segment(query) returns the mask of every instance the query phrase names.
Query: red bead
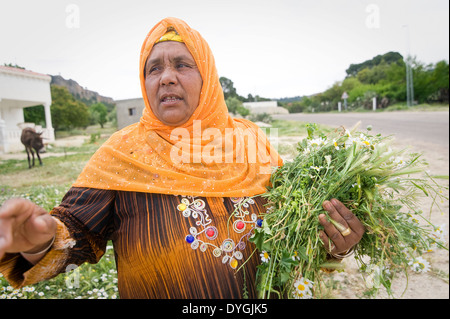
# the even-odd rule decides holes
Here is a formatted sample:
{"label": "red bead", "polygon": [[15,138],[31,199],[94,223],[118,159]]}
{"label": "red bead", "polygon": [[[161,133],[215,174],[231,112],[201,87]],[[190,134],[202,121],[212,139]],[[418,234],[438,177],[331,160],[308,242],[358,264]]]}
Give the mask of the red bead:
{"label": "red bead", "polygon": [[236,228],[240,230],[244,228],[245,225],[244,224],[242,221],[240,221],[236,223]]}
{"label": "red bead", "polygon": [[206,235],[209,237],[213,237],[215,233],[213,229],[209,229],[206,231]]}

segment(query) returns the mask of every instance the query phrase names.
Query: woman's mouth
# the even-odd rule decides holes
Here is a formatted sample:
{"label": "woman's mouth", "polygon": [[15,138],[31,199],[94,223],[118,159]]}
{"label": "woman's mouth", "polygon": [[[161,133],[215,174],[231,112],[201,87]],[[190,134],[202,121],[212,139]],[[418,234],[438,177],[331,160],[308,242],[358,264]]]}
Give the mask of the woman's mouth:
{"label": "woman's mouth", "polygon": [[166,98],[165,98],[161,101],[166,102],[170,102],[174,101],[181,100],[180,98],[172,97],[168,97]]}
{"label": "woman's mouth", "polygon": [[182,100],[182,98],[178,96],[174,95],[163,95],[161,99],[161,103],[165,104],[166,105],[170,105]]}

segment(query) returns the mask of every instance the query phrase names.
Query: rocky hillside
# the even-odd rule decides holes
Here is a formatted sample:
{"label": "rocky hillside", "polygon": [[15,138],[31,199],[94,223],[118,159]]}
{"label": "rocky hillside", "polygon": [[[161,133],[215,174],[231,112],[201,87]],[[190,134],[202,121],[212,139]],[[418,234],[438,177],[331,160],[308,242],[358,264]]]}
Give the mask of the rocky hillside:
{"label": "rocky hillside", "polygon": [[100,95],[96,92],[88,90],[79,85],[77,82],[71,79],[67,80],[62,77],[58,75],[51,75],[52,80],[51,81],[51,85],[63,86],[67,88],[72,95],[77,99],[80,100],[86,104],[89,105],[100,102],[107,105],[111,105],[114,104],[114,100],[109,97],[105,97]]}

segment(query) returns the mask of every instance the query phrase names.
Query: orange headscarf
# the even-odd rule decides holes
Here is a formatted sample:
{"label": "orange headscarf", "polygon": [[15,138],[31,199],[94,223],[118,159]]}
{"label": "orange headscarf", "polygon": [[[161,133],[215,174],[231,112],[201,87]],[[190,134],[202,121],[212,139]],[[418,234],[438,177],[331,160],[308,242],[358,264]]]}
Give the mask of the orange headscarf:
{"label": "orange headscarf", "polygon": [[[282,165],[282,160],[276,151],[270,144],[265,134],[252,122],[242,119],[233,119],[228,113],[213,56],[208,44],[197,31],[190,28],[183,20],[167,17],[154,26],[147,36],[142,46],[140,58],[140,80],[145,106],[140,122],[129,126],[115,133],[101,146],[88,163],[73,186],[154,193],[215,197],[230,197],[251,196],[265,192],[268,185],[273,167]],[[153,113],[147,97],[145,86],[144,71],[145,64],[153,46],[167,31],[175,29],[194,58],[203,81],[199,104],[189,120],[178,128],[164,125]]]}

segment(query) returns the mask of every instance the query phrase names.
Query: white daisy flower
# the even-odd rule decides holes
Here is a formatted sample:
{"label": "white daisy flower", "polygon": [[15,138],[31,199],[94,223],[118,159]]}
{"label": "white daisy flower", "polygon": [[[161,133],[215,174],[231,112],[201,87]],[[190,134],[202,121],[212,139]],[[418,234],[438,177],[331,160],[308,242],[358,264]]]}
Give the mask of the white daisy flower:
{"label": "white daisy flower", "polygon": [[407,164],[406,160],[403,157],[399,156],[394,156],[389,159],[393,162],[392,163],[398,165],[394,168],[399,169],[403,167]]}
{"label": "white daisy flower", "polygon": [[294,287],[299,291],[302,292],[306,292],[311,290],[313,286],[313,282],[306,278],[302,277],[294,283]]}
{"label": "white daisy flower", "polygon": [[425,273],[429,271],[430,270],[430,266],[429,262],[422,257],[418,257],[408,263],[415,272],[420,273]]}
{"label": "white daisy flower", "polygon": [[419,220],[413,217],[413,214],[412,216],[409,212],[407,215],[407,221],[411,223],[412,224],[418,224],[419,222]]}
{"label": "white daisy flower", "polygon": [[294,253],[292,257],[291,257],[293,261],[297,261],[300,260],[300,256],[299,256],[297,251],[294,251]]}
{"label": "white daisy flower", "polygon": [[370,141],[367,139],[365,135],[361,133],[360,136],[360,140],[361,144],[367,147],[370,147],[371,145]]}
{"label": "white daisy flower", "polygon": [[260,253],[261,261],[266,263],[270,260],[270,256],[269,255],[266,251],[262,251],[261,255]]}
{"label": "white daisy flower", "polygon": [[333,139],[333,144],[336,150],[339,150],[340,148],[338,144],[336,139]]}
{"label": "white daisy flower", "polygon": [[432,234],[433,237],[435,237],[437,242],[440,242],[444,244],[446,243],[446,238],[445,238],[447,234],[446,227],[445,229],[446,224],[444,223],[443,225],[437,226]]}
{"label": "white daisy flower", "polygon": [[315,138],[309,141],[309,145],[313,147],[317,147],[321,146],[325,144],[325,139],[321,138]]}
{"label": "white daisy flower", "polygon": [[313,282],[306,278],[302,277],[294,283],[294,288],[293,294],[294,298],[299,299],[307,299],[312,298],[312,294]]}
{"label": "white daisy flower", "polygon": [[356,143],[357,141],[356,139],[350,136],[349,137],[345,142],[344,145],[345,148],[349,148],[353,146],[353,143]]}
{"label": "white daisy flower", "polygon": [[304,148],[303,154],[305,155],[309,155],[311,152],[311,151],[308,146],[305,150]]}

